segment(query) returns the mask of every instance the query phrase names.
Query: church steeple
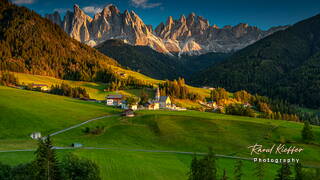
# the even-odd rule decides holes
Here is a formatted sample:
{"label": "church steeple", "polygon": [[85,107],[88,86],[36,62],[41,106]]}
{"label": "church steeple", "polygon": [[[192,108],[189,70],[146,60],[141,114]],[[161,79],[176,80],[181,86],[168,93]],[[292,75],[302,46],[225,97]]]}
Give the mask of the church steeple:
{"label": "church steeple", "polygon": [[156,90],[155,100],[158,101],[160,100],[160,91],[158,87]]}

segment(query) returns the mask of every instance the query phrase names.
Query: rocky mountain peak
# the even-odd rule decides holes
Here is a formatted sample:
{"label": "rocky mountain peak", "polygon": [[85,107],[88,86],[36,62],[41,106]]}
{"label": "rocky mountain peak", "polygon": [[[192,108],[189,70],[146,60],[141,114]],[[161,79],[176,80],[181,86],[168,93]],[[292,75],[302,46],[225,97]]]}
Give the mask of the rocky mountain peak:
{"label": "rocky mountain peak", "polygon": [[112,4],[108,4],[110,5],[105,6],[103,9],[101,14],[105,16],[109,16],[116,15],[120,14],[120,12],[118,8],[114,5]]}
{"label": "rocky mountain peak", "polygon": [[183,15],[181,15],[179,19],[180,22],[182,23],[186,23],[186,17]]}
{"label": "rocky mountain peak", "polygon": [[60,27],[62,24],[62,22],[61,17],[58,11],[56,11],[52,14],[46,14],[45,17],[55,23],[59,25]]}
{"label": "rocky mountain peak", "polygon": [[220,29],[215,25],[210,26],[209,21],[203,17],[199,16],[194,13],[190,13],[187,18],[183,15],[176,19],[169,15],[165,23],[162,22],[153,30],[152,26],[144,24],[143,20],[133,11],[126,10],[122,13],[115,5],[110,4],[103,8],[102,12],[95,14],[93,19],[84,12],[78,5],[74,5],[73,12],[67,11],[62,22],[58,12],[46,15],[46,17],[63,28],[70,36],[77,40],[92,46],[96,45],[106,40],[113,39],[119,39],[132,45],[141,45],[149,46],[157,51],[166,53],[173,52],[177,53],[200,54],[208,52],[228,52],[238,50],[278,30],[280,28],[273,28],[267,31],[263,31],[257,28],[244,23],[241,23],[235,26],[226,26]]}
{"label": "rocky mountain peak", "polygon": [[174,23],[173,17],[171,16],[170,15],[167,19],[166,24],[166,26],[172,26]]}

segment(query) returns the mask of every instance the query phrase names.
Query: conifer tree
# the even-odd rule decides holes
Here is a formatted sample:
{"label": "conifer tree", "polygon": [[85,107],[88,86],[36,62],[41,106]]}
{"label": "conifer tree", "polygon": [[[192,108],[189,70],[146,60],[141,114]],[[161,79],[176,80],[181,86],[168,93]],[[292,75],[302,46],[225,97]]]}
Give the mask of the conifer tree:
{"label": "conifer tree", "polygon": [[295,180],[303,180],[302,167],[301,163],[296,163],[295,166]]}
{"label": "conifer tree", "polygon": [[40,139],[38,144],[39,146],[36,152],[36,159],[34,163],[35,165],[35,171],[36,171],[35,175],[37,180],[57,180],[61,179],[60,174],[59,168],[59,164],[49,136],[44,139]]}
{"label": "conifer tree", "polygon": [[226,171],[226,169],[223,170],[223,176],[222,174],[221,180],[227,180],[228,179]]}
{"label": "conifer tree", "polygon": [[265,170],[266,166],[265,168],[266,164],[264,163],[256,163],[256,166],[254,174],[258,179],[259,180],[263,180],[265,176]]}
{"label": "conifer tree", "polygon": [[292,178],[290,177],[292,173],[290,169],[290,167],[288,163],[283,163],[281,167],[278,171],[278,173],[275,179],[276,180],[291,180]]}
{"label": "conifer tree", "polygon": [[306,122],[305,120],[303,129],[301,133],[302,133],[302,139],[306,142],[308,143],[314,140],[314,135],[312,131],[312,127],[311,127],[309,122],[307,120]]}
{"label": "conifer tree", "polygon": [[241,160],[237,160],[235,165],[234,174],[234,179],[237,180],[241,180],[241,179],[243,175],[242,169],[243,165],[243,162]]}

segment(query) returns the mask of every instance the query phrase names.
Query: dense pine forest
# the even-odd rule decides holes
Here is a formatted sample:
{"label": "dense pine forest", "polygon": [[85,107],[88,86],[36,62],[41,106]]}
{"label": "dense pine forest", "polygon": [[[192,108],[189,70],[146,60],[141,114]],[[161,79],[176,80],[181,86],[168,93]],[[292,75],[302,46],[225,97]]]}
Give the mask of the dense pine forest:
{"label": "dense pine forest", "polygon": [[226,60],[218,63],[197,75],[193,76],[193,83],[200,85],[208,85],[216,87],[219,86],[224,87],[228,90],[233,91],[244,89],[248,90],[252,93],[258,93],[276,99],[285,99],[291,103],[314,108],[319,108],[320,100],[320,83],[319,79],[320,65],[320,14],[294,25],[285,30],[275,33],[236,53]]}
{"label": "dense pine forest", "polygon": [[0,70],[7,70],[34,74],[51,76],[65,79],[90,81],[98,78],[98,74],[102,72],[112,74],[108,68],[108,65],[115,65],[119,64],[115,60],[103,55],[94,49],[82,44],[71,38],[58,26],[43,18],[34,12],[23,7],[19,7],[6,1],[0,1]]}

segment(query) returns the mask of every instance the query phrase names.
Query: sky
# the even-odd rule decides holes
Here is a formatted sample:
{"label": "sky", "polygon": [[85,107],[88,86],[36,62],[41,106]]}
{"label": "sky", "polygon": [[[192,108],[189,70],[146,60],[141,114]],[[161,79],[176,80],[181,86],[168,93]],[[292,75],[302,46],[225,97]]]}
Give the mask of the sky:
{"label": "sky", "polygon": [[262,29],[267,29],[273,26],[294,24],[299,21],[320,13],[320,0],[11,0],[16,4],[27,7],[34,10],[38,13],[42,15],[56,11],[60,12],[62,15],[68,10],[72,10],[74,4],[78,4],[88,15],[93,16],[93,14],[102,10],[107,4],[113,4],[117,6],[122,13],[126,9],[135,11],[146,24],[150,24],[154,27],[158,25],[161,22],[165,22],[169,15],[177,19],[183,14],[186,16],[192,12],[209,20],[210,25],[216,24],[218,27],[222,27],[226,25],[236,25],[240,23],[247,23],[250,25],[256,26]]}

